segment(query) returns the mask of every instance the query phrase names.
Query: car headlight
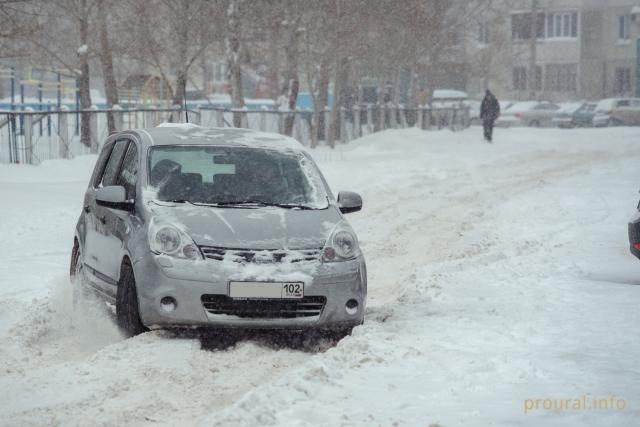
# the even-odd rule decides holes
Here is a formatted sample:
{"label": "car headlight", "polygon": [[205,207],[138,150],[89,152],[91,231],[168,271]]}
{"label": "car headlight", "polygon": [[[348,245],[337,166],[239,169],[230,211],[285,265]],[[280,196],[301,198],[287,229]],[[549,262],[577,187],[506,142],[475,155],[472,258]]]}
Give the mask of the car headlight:
{"label": "car headlight", "polygon": [[172,257],[184,259],[203,259],[201,252],[190,237],[183,231],[173,225],[164,223],[160,224],[151,223],[148,235],[149,239],[149,243],[151,251],[157,254],[164,254]]}
{"label": "car headlight", "polygon": [[360,253],[358,241],[356,236],[349,226],[343,223],[339,223],[331,234],[328,239],[323,250],[322,260],[326,262],[344,261],[356,258]]}

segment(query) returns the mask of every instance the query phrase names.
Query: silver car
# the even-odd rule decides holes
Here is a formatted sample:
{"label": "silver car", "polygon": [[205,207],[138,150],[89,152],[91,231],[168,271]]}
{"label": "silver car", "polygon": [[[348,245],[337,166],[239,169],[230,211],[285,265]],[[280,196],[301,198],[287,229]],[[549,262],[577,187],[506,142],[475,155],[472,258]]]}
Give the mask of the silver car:
{"label": "silver car", "polygon": [[119,327],[131,336],[152,328],[181,327],[306,329],[327,330],[342,336],[364,321],[367,289],[366,265],[355,234],[343,214],[361,210],[362,200],[357,193],[341,192],[335,199],[317,166],[297,141],[278,135],[239,129],[209,129],[196,126],[175,125],[113,134],[104,143],[85,195],[83,208],[76,229],[70,268],[76,301],[89,290],[114,304]]}
{"label": "silver car", "polygon": [[527,101],[514,103],[504,110],[494,125],[501,127],[515,127],[519,126],[540,127],[548,127],[553,126],[552,120],[555,113],[561,108],[557,105],[549,102]]}

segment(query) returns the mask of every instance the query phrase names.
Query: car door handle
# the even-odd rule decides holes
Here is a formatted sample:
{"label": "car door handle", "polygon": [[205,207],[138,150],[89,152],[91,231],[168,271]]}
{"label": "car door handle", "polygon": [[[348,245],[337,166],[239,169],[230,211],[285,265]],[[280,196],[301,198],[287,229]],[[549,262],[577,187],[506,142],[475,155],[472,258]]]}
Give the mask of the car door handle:
{"label": "car door handle", "polygon": [[89,213],[91,210],[91,209],[89,205],[85,205],[83,209],[85,213]]}
{"label": "car door handle", "polygon": [[104,216],[102,216],[99,218],[101,223],[104,224],[106,223],[106,216],[102,215]]}

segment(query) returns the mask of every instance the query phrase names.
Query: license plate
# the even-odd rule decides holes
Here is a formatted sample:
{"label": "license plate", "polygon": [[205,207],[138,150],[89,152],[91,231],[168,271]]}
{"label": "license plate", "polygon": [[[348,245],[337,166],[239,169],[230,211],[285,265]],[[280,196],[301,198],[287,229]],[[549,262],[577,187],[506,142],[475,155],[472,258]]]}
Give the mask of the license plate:
{"label": "license plate", "polygon": [[300,282],[229,282],[229,296],[233,298],[246,299],[253,298],[276,299],[299,299],[304,297],[304,283]]}

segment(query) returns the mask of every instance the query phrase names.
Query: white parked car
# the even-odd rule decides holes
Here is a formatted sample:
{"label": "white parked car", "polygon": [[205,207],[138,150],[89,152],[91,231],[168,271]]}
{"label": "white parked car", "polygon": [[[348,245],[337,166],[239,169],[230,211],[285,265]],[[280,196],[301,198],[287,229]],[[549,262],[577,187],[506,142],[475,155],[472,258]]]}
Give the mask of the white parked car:
{"label": "white parked car", "polygon": [[597,127],[610,126],[618,126],[622,125],[629,126],[636,126],[640,125],[640,98],[610,98],[598,101],[593,119],[593,125]]}
{"label": "white parked car", "polygon": [[556,111],[560,109],[559,105],[548,102],[528,101],[516,102],[501,112],[500,116],[496,122],[496,126],[505,127],[519,126],[540,127],[549,127],[553,126],[552,120]]}

